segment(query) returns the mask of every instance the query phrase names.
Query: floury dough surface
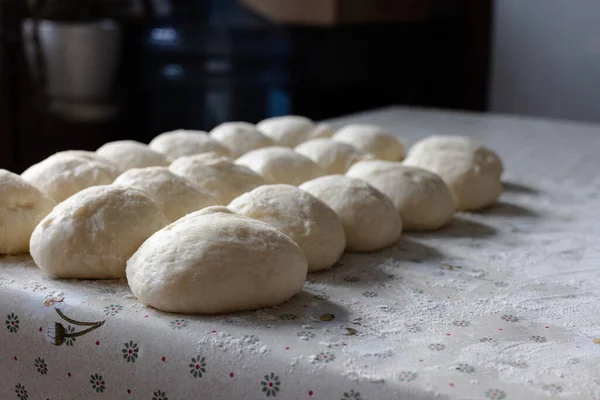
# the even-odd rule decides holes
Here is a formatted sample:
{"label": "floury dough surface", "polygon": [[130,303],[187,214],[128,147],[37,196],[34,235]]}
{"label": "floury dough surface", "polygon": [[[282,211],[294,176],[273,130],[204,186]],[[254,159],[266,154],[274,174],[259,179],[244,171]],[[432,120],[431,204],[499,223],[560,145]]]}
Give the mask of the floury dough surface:
{"label": "floury dough surface", "polygon": [[134,168],[141,168],[157,166],[168,166],[169,164],[165,155],[157,152],[151,149],[145,144],[131,140],[123,140],[121,141],[110,142],[105,144],[96,150],[96,154],[114,163],[123,171]]}
{"label": "floury dough surface", "polygon": [[232,200],[240,195],[266,183],[265,179],[260,175],[249,168],[236,164],[232,161],[223,157],[214,157],[214,152],[200,155],[181,157],[173,162],[169,167],[170,171],[191,181],[209,192],[216,197],[220,204],[227,204]]}
{"label": "floury dough surface", "polygon": [[31,235],[30,252],[38,267],[50,276],[60,278],[103,279],[112,279],[125,277],[125,262],[150,235],[167,225],[168,221],[156,203],[146,194],[138,189],[106,185],[85,189],[56,206],[38,225]]}
{"label": "floury dough surface", "polygon": [[349,177],[361,179],[374,187],[389,197],[401,216],[405,231],[433,231],[450,222],[455,210],[455,204],[449,189],[440,177],[429,171],[399,163],[379,160],[365,161],[354,164],[347,173]]}
{"label": "floury dough surface", "polygon": [[449,136],[435,135],[422,140],[414,144],[404,164],[426,169],[440,176],[448,186],[459,210],[480,210],[494,203],[501,194],[502,188],[500,177],[503,171],[503,165],[498,155],[488,148],[468,138],[460,136]]}
{"label": "floury dough surface", "polygon": [[309,158],[286,147],[269,147],[252,151],[237,159],[236,163],[251,169],[255,172],[263,177],[268,183],[274,183],[287,184],[297,186],[307,181],[326,174],[325,171]]}
{"label": "floury dough surface", "polygon": [[276,229],[262,222],[238,215],[223,207],[210,207],[184,217],[155,234],[143,244],[127,263],[127,280],[134,294],[144,303],[168,312],[220,314],[279,305],[301,291],[306,277],[307,265],[304,255],[296,243]]}
{"label": "floury dough surface", "polygon": [[397,209],[388,197],[362,180],[339,175],[329,175],[306,182],[300,186],[300,189],[305,190],[325,203],[330,207],[340,216],[346,237],[346,251],[365,252],[380,250],[397,242],[402,232],[402,222]]}
{"label": "floury dough surface", "polygon": [[41,192],[18,175],[0,168],[0,254],[12,254],[25,253],[29,251],[29,243],[31,234],[37,225],[55,207],[55,202]]}
{"label": "floury dough surface", "polygon": [[214,139],[220,142],[228,148],[231,158],[235,159],[252,150],[265,147],[274,146],[275,142],[270,138],[257,129],[255,125],[244,122],[227,122],[219,125],[210,131],[210,136]]}
{"label": "floury dough surface", "polygon": [[[405,233],[395,247],[374,253],[344,255],[333,269],[309,274],[303,292],[277,307],[213,317],[165,313],[143,306],[133,296],[125,281],[56,280],[45,277],[27,256],[0,257],[0,341],[8,351],[0,365],[0,394],[7,399],[15,398],[16,384],[26,388],[29,399],[84,399],[92,397],[123,398],[150,398],[160,390],[168,399],[185,399],[200,386],[206,399],[265,399],[269,383],[278,388],[276,399],[412,400],[519,399],[595,400],[600,397],[598,359],[600,355],[599,275],[600,251],[600,193],[598,125],[532,119],[393,108],[331,122],[336,127],[350,123],[375,123],[391,130],[401,128],[410,143],[437,132],[471,136],[503,156],[505,187],[498,204],[480,213],[459,213],[447,227],[432,233]],[[78,332],[83,329],[62,320],[55,308],[78,321],[106,321],[102,327],[56,348],[45,340],[48,326],[59,323]],[[89,380],[96,373],[105,381],[103,393],[97,393]],[[41,375],[34,365],[37,357],[43,358],[49,375]],[[52,378],[53,385],[39,385],[45,378]],[[130,347],[137,356],[126,358]]]}
{"label": "floury dough surface", "polygon": [[227,207],[239,214],[265,222],[275,227],[288,236],[299,245],[306,257],[309,271],[317,271],[331,268],[341,255],[346,245],[344,230],[340,217],[326,204],[309,193],[291,185],[278,184],[276,185],[264,185],[242,195],[231,202]]}
{"label": "floury dough surface", "polygon": [[225,157],[229,157],[229,150],[224,145],[210,137],[206,132],[202,131],[186,130],[182,129],[163,133],[157,136],[149,143],[149,147],[153,150],[164,154],[168,160],[174,160],[179,157],[205,153],[209,152],[213,152]]}
{"label": "floury dough surface", "polygon": [[21,174],[22,178],[37,188],[58,203],[86,188],[99,185],[106,185],[112,183],[121,172],[120,168],[116,165],[92,152],[80,151],[65,151],[57,153],[30,167]]}
{"label": "floury dough surface", "polygon": [[308,140],[293,149],[297,152],[311,159],[324,170],[327,175],[343,174],[355,163],[362,160],[375,159],[372,155],[361,151],[349,144],[324,138]]}
{"label": "floury dough surface", "polygon": [[219,204],[218,199],[208,191],[196,184],[170,171],[165,167],[149,167],[147,168],[131,169],[122,174],[115,180],[114,185],[118,185],[128,187],[132,187],[143,191],[156,202],[159,207],[170,221],[174,221],[192,212],[211,206]]}

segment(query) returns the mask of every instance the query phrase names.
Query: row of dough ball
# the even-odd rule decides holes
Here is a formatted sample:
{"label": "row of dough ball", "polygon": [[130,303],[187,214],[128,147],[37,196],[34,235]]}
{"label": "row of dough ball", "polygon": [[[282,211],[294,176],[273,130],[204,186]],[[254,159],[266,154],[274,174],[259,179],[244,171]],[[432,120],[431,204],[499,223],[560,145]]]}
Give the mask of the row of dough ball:
{"label": "row of dough ball", "polygon": [[[291,151],[280,148],[269,148],[260,152],[276,156],[271,158],[274,174],[270,175],[258,156],[258,165],[253,165],[266,179],[248,169],[216,156],[212,153],[182,158],[171,165],[172,171],[187,178],[192,182],[177,177],[162,168],[128,171],[117,182],[136,186],[151,193],[169,219],[173,221],[190,212],[214,204],[226,204],[237,196],[265,183],[286,182],[286,176],[292,177],[287,181],[296,185],[320,174],[310,172],[315,167]],[[494,153],[463,138],[431,137],[414,145],[406,164],[414,163],[427,168],[428,160],[440,175],[444,176],[459,209],[479,208],[494,202],[501,190],[499,177],[502,172],[502,164]],[[441,226],[451,218],[454,208],[448,198],[448,191],[437,177],[424,171],[396,163],[373,161],[358,163],[347,175],[363,179],[391,198],[404,220],[405,231],[432,230]],[[27,170],[22,176],[58,202],[88,186],[111,183],[119,172],[118,168],[92,153],[81,151],[68,151],[54,155]],[[20,246],[6,244],[0,251],[4,253],[26,252],[27,240],[20,240]],[[451,159],[451,168],[447,168],[437,160]],[[292,168],[294,157],[302,161],[298,168]],[[446,155],[437,156],[440,151]]]}
{"label": "row of dough ball", "polygon": [[[96,187],[84,190],[61,204],[39,224],[31,238],[31,252],[37,265],[54,276],[94,278],[118,277],[123,275],[125,260],[153,233],[178,217],[165,218],[164,203],[176,197],[169,195],[173,175],[166,167],[127,171],[116,185]],[[326,176],[303,184],[300,189],[286,185],[266,185],[257,181],[257,188],[233,201],[228,207],[239,213],[265,222],[282,232],[301,249],[307,270],[317,270],[329,268],[339,257],[345,248],[352,251],[368,251],[387,246],[396,241],[401,231],[401,223],[394,205],[399,204],[393,192],[387,193],[395,203],[369,185],[359,180],[341,176]],[[355,173],[368,180],[382,171],[392,179],[381,179],[384,194],[387,183],[391,191],[403,185],[420,187],[432,177],[445,188],[443,181],[433,174],[397,162],[360,161],[348,173],[349,177]],[[198,308],[195,291],[162,300],[160,296],[144,297],[143,285],[136,290],[136,279],[130,278],[133,292],[145,303],[169,311],[209,313],[224,312],[257,307],[265,304],[250,301],[247,306],[232,305],[227,300]],[[182,159],[196,160],[198,165],[209,164],[241,167],[212,153]],[[476,147],[464,147],[465,140],[461,139],[454,145],[431,150],[450,153],[461,159],[458,155]],[[496,161],[488,157],[472,157],[477,168],[490,171],[499,177],[503,166],[486,166],[485,161]],[[190,205],[190,209],[203,207],[220,202],[199,185],[202,198],[197,205]],[[85,152],[71,151],[65,155],[99,163],[95,156]],[[406,204],[419,205],[423,201],[416,201],[410,189],[398,190],[400,197],[405,196]],[[179,182],[172,193],[188,192],[189,182],[181,178],[174,178]],[[161,253],[167,254],[174,245],[171,240],[156,240],[163,245]],[[199,268],[195,262],[188,259],[178,267],[186,270]],[[224,240],[221,255],[230,254],[230,241]],[[169,265],[163,262],[155,266],[158,272],[171,274],[160,265]],[[118,186],[142,186],[143,192]],[[400,171],[420,172],[404,174],[409,178],[402,181]],[[159,300],[178,303],[170,306],[154,302]],[[144,229],[136,229],[136,221],[144,221]],[[236,226],[222,228],[235,235]],[[231,252],[233,259],[239,262],[245,259]],[[150,268],[151,264],[143,263],[138,266],[142,269]],[[161,232],[170,230],[169,226],[153,235],[161,237]],[[7,172],[14,182],[21,178]],[[218,183],[226,180],[218,177],[211,180]],[[186,285],[185,280],[169,286]],[[164,196],[162,209],[158,197]],[[423,199],[435,199],[435,196],[427,195]],[[232,213],[230,209],[216,214]],[[175,201],[173,207],[178,208],[180,202]],[[37,190],[27,184],[27,190]],[[240,191],[246,192],[252,188],[246,187]],[[439,205],[433,200],[432,209]],[[147,188],[149,182],[155,185]]]}

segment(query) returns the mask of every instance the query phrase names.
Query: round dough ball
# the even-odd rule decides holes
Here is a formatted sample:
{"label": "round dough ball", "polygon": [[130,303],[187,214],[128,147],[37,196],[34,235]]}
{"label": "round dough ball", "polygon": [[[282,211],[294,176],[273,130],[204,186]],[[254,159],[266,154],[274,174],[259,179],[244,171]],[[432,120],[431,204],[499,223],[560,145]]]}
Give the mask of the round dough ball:
{"label": "round dough ball", "polygon": [[175,174],[165,167],[150,167],[141,169],[132,169],[127,171],[121,175],[115,180],[114,185],[118,185],[132,187],[142,190],[157,203],[165,215],[170,221],[174,221],[192,212],[211,206],[218,205],[218,200],[208,191],[188,180],[180,176]]}
{"label": "round dough ball", "polygon": [[503,165],[497,154],[485,147],[467,138],[458,136],[432,136],[418,142],[412,147],[404,164],[423,168],[438,174],[449,187],[458,210],[478,210],[486,207],[496,202],[502,191],[502,186],[500,178],[503,171]]}
{"label": "round dough ball", "polygon": [[455,209],[455,205],[451,194],[448,188],[439,176],[420,168],[407,166],[397,162],[374,160],[376,161],[364,161],[354,164],[346,174],[350,177],[362,179],[390,198],[392,202],[400,214],[404,231],[429,231],[438,229],[447,223],[452,219]]}
{"label": "round dough ball", "polygon": [[40,222],[33,232],[30,243],[31,256],[39,268],[49,275],[60,278],[101,279],[121,278],[125,276],[126,261],[148,237],[169,223],[155,202],[143,192],[136,189],[109,185],[84,189],[58,205]]}
{"label": "round dough ball", "polygon": [[37,225],[46,215],[50,213],[55,205],[54,201],[49,198],[36,188],[28,183],[21,176],[0,168],[0,254],[12,254],[25,253],[29,251],[29,243],[32,232]]}
{"label": "round dough ball", "polygon": [[262,186],[235,199],[228,207],[232,210],[248,217],[260,220],[273,226],[288,236],[299,245],[307,258],[309,272],[327,269],[334,265],[342,254],[346,244],[343,226],[339,216],[327,205],[307,192],[290,185],[283,185],[279,184]]}
{"label": "round dough ball", "polygon": [[232,158],[237,158],[252,150],[265,147],[274,146],[275,142],[270,138],[261,132],[252,124],[244,122],[227,122],[219,125],[210,132],[211,137],[225,145],[228,149]]}
{"label": "round dough ball", "polygon": [[299,116],[282,116],[265,119],[257,124],[257,128],[275,141],[278,145],[288,147],[294,147],[307,139],[316,128],[315,122],[305,117]]}
{"label": "round dough ball", "polygon": [[97,154],[119,166],[123,171],[134,168],[142,168],[156,166],[168,166],[169,163],[164,155],[151,149],[145,144],[136,141],[128,140],[108,142],[95,151]]}
{"label": "round dough ball", "polygon": [[92,152],[78,151],[66,151],[57,153],[30,167],[21,174],[23,178],[55,201],[59,203],[82,190],[92,186],[111,184],[122,171],[116,165]]}
{"label": "round dough ball", "polygon": [[276,229],[264,223],[235,214],[223,207],[210,207],[203,210],[187,215],[151,236],[128,261],[126,270],[128,283],[133,293],[142,303],[167,312],[209,314],[218,314],[249,310],[279,305],[301,291],[306,277],[307,263],[301,249],[292,240]]}
{"label": "round dough ball", "polygon": [[363,151],[374,155],[376,159],[391,161],[401,161],[404,157],[404,145],[392,135],[375,125],[365,125],[355,124],[343,127],[334,134],[333,139],[334,140],[350,144]]}
{"label": "round dough ball", "polygon": [[204,155],[181,157],[174,161],[169,167],[170,171],[191,181],[208,191],[218,200],[219,204],[227,204],[232,200],[240,195],[266,183],[261,176],[250,169],[235,163],[225,158],[210,159]]}
{"label": "round dough ball", "polygon": [[316,163],[310,159],[288,148],[282,147],[270,147],[266,148],[254,150],[237,159],[236,163],[247,167],[259,174],[272,183],[282,183],[297,186],[304,182],[326,174]]}
{"label": "round dough ball", "polygon": [[371,154],[362,152],[355,147],[349,144],[324,138],[320,138],[307,141],[297,146],[294,150],[299,153],[309,158],[322,168],[326,174],[343,174],[355,163],[362,160],[373,159]]}
{"label": "round dough ball", "polygon": [[299,187],[321,200],[334,210],[341,218],[346,238],[346,249],[350,251],[361,252],[375,251],[390,246],[398,240],[402,231],[402,223],[398,212],[389,198],[362,180],[339,175],[329,175],[306,182]]}
{"label": "round dough ball", "polygon": [[335,132],[334,131],[330,124],[325,123],[321,123],[316,125],[316,126],[305,139],[306,140],[314,139],[319,138],[331,138]]}
{"label": "round dough ball", "polygon": [[176,130],[163,133],[155,137],[148,145],[153,150],[165,154],[169,160],[174,160],[179,157],[210,152],[214,152],[222,156],[229,157],[229,150],[222,144],[212,138],[204,131],[182,130]]}

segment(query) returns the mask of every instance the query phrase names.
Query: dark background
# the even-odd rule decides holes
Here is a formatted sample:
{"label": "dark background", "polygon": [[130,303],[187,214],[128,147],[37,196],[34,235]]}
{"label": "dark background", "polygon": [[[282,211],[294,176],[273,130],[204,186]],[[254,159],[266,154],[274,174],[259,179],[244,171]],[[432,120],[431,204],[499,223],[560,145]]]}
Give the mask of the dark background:
{"label": "dark background", "polygon": [[434,0],[426,17],[421,20],[401,23],[357,24],[329,27],[316,27],[277,25],[262,19],[232,0],[188,0],[173,3],[173,13],[167,18],[136,21],[124,26],[125,37],[118,83],[122,110],[114,120],[100,124],[68,122],[44,111],[37,86],[28,70],[19,33],[21,20],[28,16],[5,0],[2,4],[0,63],[0,166],[17,172],[57,151],[68,149],[94,150],[107,141],[127,138],[146,142],[160,132],[180,128],[208,130],[220,122],[234,120],[257,122],[265,117],[287,114],[300,114],[319,120],[391,104],[403,104],[467,110],[486,110],[491,22],[491,0]]}

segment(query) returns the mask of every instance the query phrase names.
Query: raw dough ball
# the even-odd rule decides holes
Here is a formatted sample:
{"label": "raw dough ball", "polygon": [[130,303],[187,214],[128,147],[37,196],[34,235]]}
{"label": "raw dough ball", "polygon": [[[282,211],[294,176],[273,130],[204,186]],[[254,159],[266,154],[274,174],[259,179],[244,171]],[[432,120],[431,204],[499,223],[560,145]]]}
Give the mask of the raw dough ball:
{"label": "raw dough ball", "polygon": [[294,147],[307,139],[307,137],[316,127],[313,121],[305,117],[299,116],[282,116],[265,119],[257,124],[257,128],[275,141],[278,145],[288,147]]}
{"label": "raw dough ball", "polygon": [[310,194],[291,185],[266,185],[242,195],[229,204],[229,208],[245,216],[265,222],[275,227],[288,236],[299,245],[306,257],[309,271],[316,271],[330,268],[340,257],[346,245],[343,226],[339,216],[327,205]]}
{"label": "raw dough ball", "polygon": [[449,222],[452,218],[455,210],[455,205],[451,193],[440,177],[424,169],[407,166],[397,162],[374,160],[376,161],[363,161],[353,165],[346,175],[352,177],[362,179],[389,197],[394,205],[399,211],[405,231],[429,231],[437,229]]}
{"label": "raw dough ball", "polygon": [[324,170],[326,174],[344,174],[349,169],[351,165],[359,161],[367,159],[373,159],[372,155],[361,151],[349,144],[328,139],[322,138],[309,140],[296,147],[295,151],[311,159]]}
{"label": "raw dough ball", "polygon": [[337,131],[333,136],[333,140],[348,143],[365,152],[373,154],[378,160],[399,161],[404,158],[404,145],[392,135],[386,132],[381,128],[374,125],[363,125],[355,124],[353,125],[348,125]]}
{"label": "raw dough ball", "polygon": [[236,163],[247,167],[261,175],[268,181],[275,183],[282,183],[296,186],[304,182],[326,174],[321,168],[310,159],[288,148],[282,147],[269,147],[266,148],[254,150],[237,159]]}
{"label": "raw dough ball", "polygon": [[305,139],[306,140],[314,139],[319,138],[331,138],[335,132],[334,131],[330,124],[325,123],[321,123],[316,125],[316,126],[309,134]]}
{"label": "raw dough ball", "polygon": [[0,254],[12,254],[25,253],[29,251],[29,243],[32,232],[37,225],[46,215],[50,213],[55,205],[54,201],[49,198],[36,188],[28,183],[21,176],[0,168]]}
{"label": "raw dough ball", "polygon": [[467,138],[458,136],[432,136],[418,142],[412,147],[406,160],[405,164],[423,168],[438,174],[448,186],[459,210],[478,210],[493,204],[498,198],[503,190],[500,178],[503,171],[503,165],[498,156],[491,150]]}
{"label": "raw dough ball", "polygon": [[107,185],[84,189],[58,205],[39,224],[32,233],[30,244],[30,252],[37,266],[49,275],[60,278],[101,279],[121,278],[125,276],[126,261],[150,235],[167,225],[168,221],[155,202],[144,193],[136,189]]}
{"label": "raw dough ball", "polygon": [[328,138],[333,135],[333,131],[330,125],[326,124],[316,124],[308,118],[300,116],[284,116],[280,117],[275,117],[263,120],[257,124],[257,128],[275,141],[279,146],[294,147],[303,142],[315,138]]}
{"label": "raw dough ball", "polygon": [[128,186],[142,190],[154,200],[170,221],[174,221],[192,212],[211,206],[219,204],[218,200],[208,191],[188,180],[171,172],[165,167],[149,167],[141,169],[132,169],[127,171],[121,175],[115,180],[114,185]]}
{"label": "raw dough ball", "polygon": [[250,151],[260,148],[274,146],[275,142],[261,132],[252,124],[244,122],[227,122],[219,125],[210,132],[211,137],[225,145],[228,149],[232,158],[237,158]]}
{"label": "raw dough ball", "polygon": [[214,152],[222,156],[229,157],[229,150],[222,144],[210,137],[206,132],[189,130],[175,130],[177,131],[165,132],[155,137],[148,145],[153,150],[165,154],[169,160],[173,160],[179,157],[210,152]]}
{"label": "raw dough ball", "polygon": [[306,277],[307,265],[302,251],[291,239],[267,224],[235,214],[223,207],[211,207],[188,215],[151,236],[128,261],[126,273],[129,285],[134,295],[143,303],[167,312],[185,313],[216,314],[248,310],[279,305],[301,291]]}
{"label": "raw dough ball", "polygon": [[216,197],[220,204],[226,204],[240,195],[266,183],[261,176],[250,169],[236,164],[225,158],[211,159],[202,154],[195,156],[180,157],[171,164],[169,168],[172,172],[185,178],[197,184],[201,187],[209,191],[212,195]]}
{"label": "raw dough ball", "polygon": [[92,152],[78,151],[66,151],[57,153],[38,163],[28,168],[21,176],[27,181],[58,203],[66,199],[72,195],[88,187],[99,185],[111,184],[122,171],[116,165]]}
{"label": "raw dough ball", "polygon": [[142,143],[130,140],[123,140],[106,143],[95,152],[100,156],[112,162],[120,167],[123,171],[134,168],[142,168],[156,166],[168,166],[169,163],[164,155],[151,149],[146,145]]}
{"label": "raw dough ball", "polygon": [[300,189],[305,190],[325,203],[335,211],[341,218],[346,238],[346,249],[350,251],[366,252],[378,250],[389,246],[398,240],[402,231],[402,223],[398,212],[389,198],[362,180],[351,178],[341,175],[329,175],[312,180],[301,185]]}

